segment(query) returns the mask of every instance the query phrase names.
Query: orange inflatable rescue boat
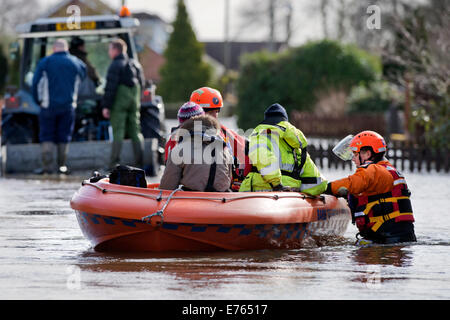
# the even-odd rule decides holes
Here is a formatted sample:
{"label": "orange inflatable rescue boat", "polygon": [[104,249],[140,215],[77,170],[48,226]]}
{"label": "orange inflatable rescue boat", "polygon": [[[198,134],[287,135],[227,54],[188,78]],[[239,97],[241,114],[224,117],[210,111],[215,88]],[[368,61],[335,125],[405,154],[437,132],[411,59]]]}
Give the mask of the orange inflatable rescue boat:
{"label": "orange inflatable rescue boat", "polygon": [[314,197],[294,192],[258,192],[244,193],[194,192],[178,190],[160,190],[157,184],[149,184],[147,189],[113,184],[107,179],[92,183],[86,180],[71,199],[71,206],[75,211],[81,230],[97,251],[196,251],[247,250],[281,248],[300,248],[306,238],[340,236],[344,234],[351,219],[350,211],[345,200],[326,195]]}

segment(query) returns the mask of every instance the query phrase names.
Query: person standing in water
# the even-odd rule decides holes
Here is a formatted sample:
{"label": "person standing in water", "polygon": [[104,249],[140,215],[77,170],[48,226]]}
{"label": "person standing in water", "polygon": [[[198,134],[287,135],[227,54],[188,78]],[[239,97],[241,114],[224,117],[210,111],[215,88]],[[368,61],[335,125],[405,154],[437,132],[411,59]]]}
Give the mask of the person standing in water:
{"label": "person standing in water", "polygon": [[388,244],[403,242],[412,242],[416,241],[413,224],[414,220],[410,197],[411,193],[406,183],[405,177],[385,158],[387,148],[384,138],[374,131],[364,131],[354,136],[349,135],[339,142],[333,150],[336,155],[344,160],[352,160],[357,167],[356,172],[346,178],[329,182],[325,193],[339,196],[348,197],[348,201],[352,214],[352,220],[356,225],[359,231],[357,235],[363,237],[357,241],[361,245],[373,243]]}

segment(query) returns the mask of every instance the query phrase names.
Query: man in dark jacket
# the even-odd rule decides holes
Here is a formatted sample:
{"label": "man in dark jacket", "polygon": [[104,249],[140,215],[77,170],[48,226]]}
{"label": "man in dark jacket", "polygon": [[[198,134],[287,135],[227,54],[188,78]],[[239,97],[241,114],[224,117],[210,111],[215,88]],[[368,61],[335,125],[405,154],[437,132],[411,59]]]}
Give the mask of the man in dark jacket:
{"label": "man in dark jacket", "polygon": [[120,162],[120,157],[122,142],[126,134],[132,141],[134,154],[137,167],[143,168],[143,154],[144,142],[140,126],[140,107],[141,87],[143,84],[143,73],[140,65],[135,60],[129,59],[126,53],[127,49],[126,43],[122,39],[118,39],[111,42],[109,48],[109,56],[113,60],[107,72],[107,80],[104,97],[102,102],[103,114],[104,118],[109,118],[113,131],[113,140],[109,168],[112,168]]}
{"label": "man in dark jacket", "polygon": [[57,144],[57,160],[59,173],[68,174],[68,169],[66,163],[68,148],[68,144],[71,139],[74,123],[77,100],[78,87],[80,83],[86,76],[86,66],[82,61],[68,53],[68,45],[66,40],[62,39],[57,39],[53,45],[53,54],[40,60],[37,66],[33,77],[32,88],[33,99],[41,106],[39,118],[40,138],[42,154],[42,168],[36,171],[36,173],[51,173],[53,161],[53,144]]}
{"label": "man in dark jacket", "polygon": [[100,77],[98,73],[94,67],[89,61],[87,57],[88,54],[85,48],[85,41],[81,38],[77,36],[71,39],[69,50],[70,54],[76,57],[85,63],[86,67],[87,77],[81,82],[78,93],[78,97],[80,100],[87,99],[93,99],[96,95],[96,89],[100,84]]}

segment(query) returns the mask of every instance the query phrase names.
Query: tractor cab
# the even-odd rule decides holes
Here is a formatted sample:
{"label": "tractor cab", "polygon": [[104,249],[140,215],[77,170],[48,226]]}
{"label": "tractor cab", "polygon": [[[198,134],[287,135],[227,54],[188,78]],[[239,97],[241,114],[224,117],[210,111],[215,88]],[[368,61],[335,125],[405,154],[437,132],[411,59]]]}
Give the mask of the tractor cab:
{"label": "tractor cab", "polygon": [[[137,19],[129,17],[120,17],[116,15],[103,15],[99,16],[83,16],[76,27],[69,23],[67,17],[61,17],[40,19],[17,27],[19,38],[23,41],[20,68],[20,87],[7,87],[4,106],[0,106],[2,110],[2,144],[38,143],[39,123],[38,119],[40,108],[32,98],[32,84],[34,72],[40,59],[51,54],[54,41],[58,38],[66,39],[69,45],[69,52],[84,61],[87,66],[87,75],[84,81],[79,86],[75,125],[72,141],[105,140],[111,140],[111,132],[108,120],[102,117],[100,103],[105,89],[107,69],[111,61],[108,55],[108,47],[111,40],[119,37],[127,43],[128,58],[138,60],[133,35],[139,24]],[[144,138],[156,138],[161,139],[164,135],[164,105],[161,97],[155,95],[155,87],[151,81],[147,81],[142,93],[141,106],[141,121]],[[11,46],[18,52],[18,42]]]}

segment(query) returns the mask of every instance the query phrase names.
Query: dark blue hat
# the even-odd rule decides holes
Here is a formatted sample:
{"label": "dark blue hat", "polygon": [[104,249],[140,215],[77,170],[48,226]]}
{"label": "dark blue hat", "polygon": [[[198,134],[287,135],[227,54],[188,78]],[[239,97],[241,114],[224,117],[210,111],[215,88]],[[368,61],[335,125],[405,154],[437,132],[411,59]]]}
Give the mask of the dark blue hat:
{"label": "dark blue hat", "polygon": [[288,121],[288,115],[284,107],[277,103],[275,103],[268,107],[264,113],[264,119],[266,120],[269,118],[275,118],[282,119],[279,121]]}

